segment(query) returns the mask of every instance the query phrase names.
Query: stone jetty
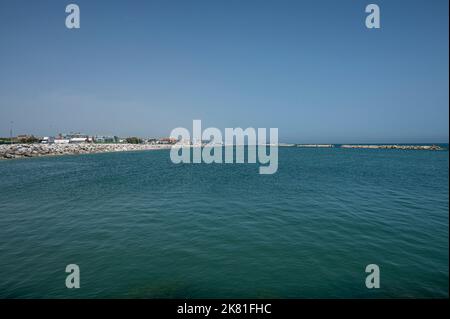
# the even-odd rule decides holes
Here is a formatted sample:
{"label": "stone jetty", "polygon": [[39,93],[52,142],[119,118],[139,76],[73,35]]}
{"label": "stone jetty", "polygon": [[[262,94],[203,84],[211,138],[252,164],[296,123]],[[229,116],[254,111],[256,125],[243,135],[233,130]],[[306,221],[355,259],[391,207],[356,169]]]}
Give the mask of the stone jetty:
{"label": "stone jetty", "polygon": [[111,152],[138,151],[149,150],[166,149],[170,148],[170,145],[135,144],[93,144],[84,143],[80,144],[6,144],[0,145],[0,159],[8,159],[32,157],[64,155],[89,154]]}
{"label": "stone jetty", "polygon": [[[169,149],[172,145],[136,144],[100,144],[82,143],[80,144],[0,144],[0,159],[8,159],[34,157],[64,155],[89,154],[97,153],[114,152],[139,151],[163,149]],[[435,145],[350,145],[340,145],[341,148],[350,149],[388,149],[411,150],[429,150],[434,151],[445,150],[441,146]],[[332,144],[297,144],[297,147],[318,148],[331,148],[336,146]]]}
{"label": "stone jetty", "polygon": [[306,148],[331,148],[335,146],[332,144],[297,144],[297,147]]}
{"label": "stone jetty", "polygon": [[390,149],[409,150],[444,150],[443,148],[437,145],[341,145],[341,148],[356,149]]}

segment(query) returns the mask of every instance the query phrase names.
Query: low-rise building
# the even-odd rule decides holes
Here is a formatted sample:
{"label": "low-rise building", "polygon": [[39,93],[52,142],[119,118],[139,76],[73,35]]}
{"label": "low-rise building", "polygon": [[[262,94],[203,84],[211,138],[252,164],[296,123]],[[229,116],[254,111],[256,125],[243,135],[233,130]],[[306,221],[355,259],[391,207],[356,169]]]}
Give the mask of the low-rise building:
{"label": "low-rise building", "polygon": [[54,143],[57,144],[68,144],[70,143],[70,139],[62,138],[56,138],[55,140],[54,138]]}
{"label": "low-rise building", "polygon": [[88,141],[88,137],[72,137],[74,138],[70,138],[70,143],[87,143]]}
{"label": "low-rise building", "polygon": [[49,137],[43,137],[41,141],[42,144],[50,144],[54,143],[55,139],[56,138],[52,137],[48,136]]}
{"label": "low-rise building", "polygon": [[114,136],[95,136],[94,139],[95,142],[98,143],[116,143],[116,139],[117,140],[119,139]]}
{"label": "low-rise building", "polygon": [[174,138],[170,138],[170,137],[168,138],[161,138],[155,143],[158,144],[175,144],[177,141],[178,140]]}

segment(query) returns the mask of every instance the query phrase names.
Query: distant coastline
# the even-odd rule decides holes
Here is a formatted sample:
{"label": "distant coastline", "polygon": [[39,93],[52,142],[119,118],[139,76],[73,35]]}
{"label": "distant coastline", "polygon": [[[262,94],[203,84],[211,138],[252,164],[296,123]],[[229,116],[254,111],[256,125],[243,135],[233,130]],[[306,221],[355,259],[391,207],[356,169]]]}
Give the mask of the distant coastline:
{"label": "distant coastline", "polygon": [[[29,143],[31,144],[0,144],[0,159],[12,159],[36,157],[87,154],[114,152],[142,151],[149,150],[169,149],[174,144],[142,144],[120,143],[102,143],[100,144],[92,143],[54,144]],[[316,148],[331,148],[354,149],[378,149],[401,150],[413,150],[436,151],[442,151],[448,149],[436,144],[425,145],[393,144],[369,144],[365,145],[361,144],[291,144],[279,143],[279,147]],[[187,147],[196,147],[196,145],[187,145]]]}

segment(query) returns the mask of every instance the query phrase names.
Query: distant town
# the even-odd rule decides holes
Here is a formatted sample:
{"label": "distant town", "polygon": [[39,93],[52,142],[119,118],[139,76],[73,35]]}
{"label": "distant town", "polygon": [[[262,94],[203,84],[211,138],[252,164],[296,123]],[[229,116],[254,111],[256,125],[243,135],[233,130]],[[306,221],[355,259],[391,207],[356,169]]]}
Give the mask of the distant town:
{"label": "distant town", "polygon": [[103,135],[90,135],[79,133],[75,133],[63,134],[61,133],[55,136],[43,136],[43,137],[27,134],[8,137],[0,137],[0,144],[34,144],[38,143],[43,144],[76,144],[85,143],[108,144],[139,144],[162,145],[175,144],[177,140],[169,137],[157,138],[128,137],[124,137]]}

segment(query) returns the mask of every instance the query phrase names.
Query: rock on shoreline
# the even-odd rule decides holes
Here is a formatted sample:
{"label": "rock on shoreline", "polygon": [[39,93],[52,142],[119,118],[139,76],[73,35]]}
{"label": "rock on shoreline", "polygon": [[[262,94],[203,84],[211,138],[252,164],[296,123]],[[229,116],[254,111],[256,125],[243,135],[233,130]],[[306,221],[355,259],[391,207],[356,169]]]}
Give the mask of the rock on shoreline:
{"label": "rock on shoreline", "polygon": [[112,152],[135,151],[165,149],[170,148],[170,145],[131,144],[90,144],[84,143],[82,144],[8,144],[0,145],[0,159],[8,159],[32,157],[64,155],[87,154]]}

